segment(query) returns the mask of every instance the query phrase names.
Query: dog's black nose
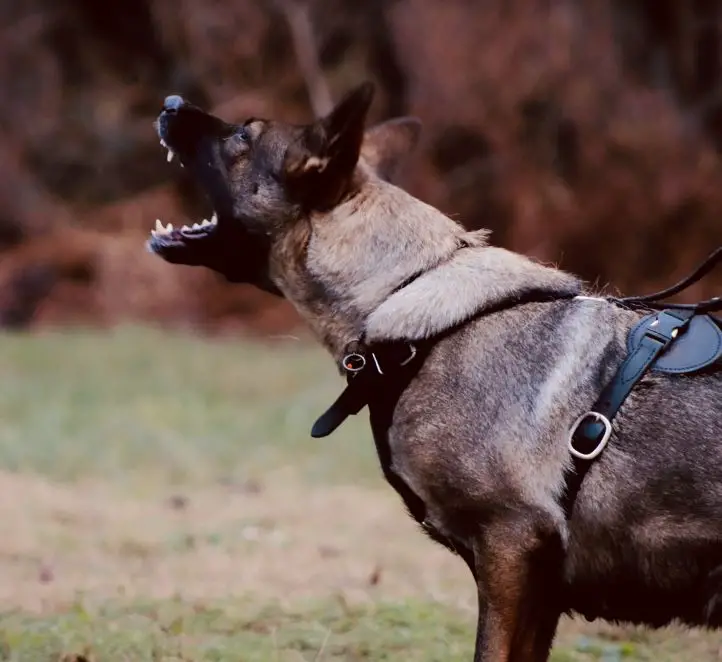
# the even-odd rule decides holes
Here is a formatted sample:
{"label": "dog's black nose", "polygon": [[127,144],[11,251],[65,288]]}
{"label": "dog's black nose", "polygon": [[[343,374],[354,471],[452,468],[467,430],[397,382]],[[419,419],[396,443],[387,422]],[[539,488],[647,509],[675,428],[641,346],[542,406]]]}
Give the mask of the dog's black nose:
{"label": "dog's black nose", "polygon": [[163,111],[170,114],[176,113],[185,103],[182,97],[176,95],[172,95],[165,98],[163,106]]}

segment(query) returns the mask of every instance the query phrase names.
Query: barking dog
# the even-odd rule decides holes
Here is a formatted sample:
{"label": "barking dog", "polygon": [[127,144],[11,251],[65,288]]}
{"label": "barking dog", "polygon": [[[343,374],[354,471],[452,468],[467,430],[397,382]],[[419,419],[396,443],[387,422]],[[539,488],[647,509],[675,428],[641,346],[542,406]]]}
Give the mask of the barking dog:
{"label": "barking dog", "polygon": [[488,244],[486,232],[471,232],[389,182],[399,161],[415,146],[419,121],[403,117],[364,130],[373,89],[366,83],[347,95],[328,116],[303,127],[255,117],[240,125],[226,123],[178,97],[168,97],[155,127],[170,156],[190,170],[215,209],[212,220],[177,228],[159,223],[149,240],[149,249],[170,262],[210,267],[234,281],[247,281],[290,300],[343,371],[377,374],[366,401],[346,408],[353,413],[366,403],[383,472],[413,516],[435,540],[462,556],[478,587],[479,613],[475,660],[487,662],[542,662],[547,660],[561,613],[658,626],[677,620],[693,626],[722,626],[722,377],[712,369],[688,376],[647,372],[621,407],[605,451],[591,464],[569,513],[564,506],[566,483],[572,464],[567,437],[576,418],[589,410],[627,356],[627,335],[643,315],[590,295],[575,276]]}

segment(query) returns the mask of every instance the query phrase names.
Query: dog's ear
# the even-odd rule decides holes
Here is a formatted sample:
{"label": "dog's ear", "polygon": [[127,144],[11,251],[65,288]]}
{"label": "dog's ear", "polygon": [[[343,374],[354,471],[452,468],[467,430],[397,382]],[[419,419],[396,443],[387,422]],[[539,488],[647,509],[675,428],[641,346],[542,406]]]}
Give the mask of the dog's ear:
{"label": "dog's ear", "polygon": [[329,114],[304,129],[300,138],[289,147],[285,155],[284,169],[287,182],[309,203],[316,207],[331,206],[337,201],[357,165],[364,136],[365,120],[374,95],[374,85],[368,81],[348,93]]}
{"label": "dog's ear", "polygon": [[422,126],[421,121],[414,117],[398,117],[376,125],[365,132],[361,150],[361,157],[376,173],[382,179],[390,181],[394,175],[400,162],[415,148],[419,140]]}

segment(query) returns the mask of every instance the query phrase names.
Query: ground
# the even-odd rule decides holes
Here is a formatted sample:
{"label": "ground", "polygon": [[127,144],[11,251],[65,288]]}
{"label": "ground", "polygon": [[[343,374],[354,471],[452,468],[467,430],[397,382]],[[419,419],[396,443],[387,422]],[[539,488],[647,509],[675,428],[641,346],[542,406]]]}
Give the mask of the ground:
{"label": "ground", "polygon": [[[473,586],[462,562],[425,538],[406,516],[397,496],[381,479],[363,413],[327,439],[313,441],[308,434],[312,423],[343,385],[326,355],[300,340],[266,343],[203,339],[146,329],[122,328],[108,334],[79,331],[3,336],[0,346],[0,645],[0,660],[23,662],[208,661],[329,661],[406,660],[411,662],[470,661],[475,609]],[[554,662],[722,660],[722,634],[667,629],[658,633],[564,620],[555,647]]]}

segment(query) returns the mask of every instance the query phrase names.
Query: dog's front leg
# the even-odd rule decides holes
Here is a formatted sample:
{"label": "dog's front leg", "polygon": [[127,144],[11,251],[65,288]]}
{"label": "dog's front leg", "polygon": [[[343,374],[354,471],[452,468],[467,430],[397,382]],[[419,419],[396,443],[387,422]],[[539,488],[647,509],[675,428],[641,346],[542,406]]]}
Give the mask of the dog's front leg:
{"label": "dog's front leg", "polygon": [[527,518],[518,515],[513,518],[491,524],[484,531],[475,550],[480,608],[475,657],[475,662],[547,662],[561,612],[563,550],[559,533],[552,527],[541,525],[531,516]]}

